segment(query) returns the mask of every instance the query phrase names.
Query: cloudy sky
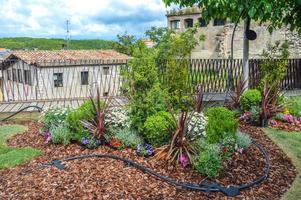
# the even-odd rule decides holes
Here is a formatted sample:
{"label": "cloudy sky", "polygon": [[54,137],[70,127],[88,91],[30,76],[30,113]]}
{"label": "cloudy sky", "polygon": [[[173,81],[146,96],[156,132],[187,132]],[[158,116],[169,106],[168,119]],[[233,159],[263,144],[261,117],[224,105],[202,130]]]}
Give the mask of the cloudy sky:
{"label": "cloudy sky", "polygon": [[66,20],[70,19],[70,30],[71,38],[76,39],[89,39],[93,38],[102,39],[116,39],[116,35],[125,33],[132,34],[141,37],[146,30],[153,26],[166,26],[165,14],[167,9],[161,0],[0,0],[0,37],[18,37],[22,36],[56,38],[66,38]]}

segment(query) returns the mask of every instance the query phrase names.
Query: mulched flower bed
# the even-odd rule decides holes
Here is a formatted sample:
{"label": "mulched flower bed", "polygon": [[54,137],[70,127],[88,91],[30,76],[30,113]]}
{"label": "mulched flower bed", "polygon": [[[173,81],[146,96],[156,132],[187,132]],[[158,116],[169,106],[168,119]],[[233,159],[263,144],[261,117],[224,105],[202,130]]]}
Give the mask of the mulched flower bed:
{"label": "mulched flower bed", "polygon": [[[110,153],[125,157],[136,161],[164,175],[184,181],[199,183],[205,178],[192,170],[177,168],[168,166],[151,158],[144,158],[136,156],[134,150],[128,149],[121,151],[111,149],[107,147],[103,147],[93,150],[88,150],[75,143],[67,147],[59,145],[45,145],[43,136],[39,135],[39,128],[42,126],[36,122],[23,122],[29,127],[29,131],[23,134],[11,138],[8,142],[11,146],[20,147],[29,146],[40,149],[45,153],[43,155],[27,163],[15,168],[0,171],[0,199],[228,199],[223,193],[210,193],[210,194],[177,188],[154,178],[132,167],[127,167],[121,162],[109,159],[99,159],[93,158],[82,160],[71,161],[66,163],[67,168],[64,172],[52,167],[41,170],[34,170],[34,169],[42,163],[46,163],[50,161],[72,155],[78,155],[92,153]],[[240,127],[242,131],[249,133],[258,143],[263,145],[270,154],[271,164],[271,171],[268,180],[259,185],[247,190],[243,190],[240,196],[235,197],[238,199],[279,199],[281,195],[287,191],[296,175],[296,171],[290,160],[264,133],[261,129],[242,124]],[[238,184],[248,182],[261,175],[264,165],[264,161],[259,151],[252,147],[250,147],[246,154],[233,156],[233,160],[225,164],[225,169],[215,181],[224,184]],[[24,174],[27,170],[33,170],[30,173]]]}
{"label": "mulched flower bed", "polygon": [[301,134],[301,123],[297,124],[285,123],[287,122],[278,121],[274,120],[273,123],[270,123],[270,126],[273,128],[280,130],[282,130],[290,132],[300,132]]}

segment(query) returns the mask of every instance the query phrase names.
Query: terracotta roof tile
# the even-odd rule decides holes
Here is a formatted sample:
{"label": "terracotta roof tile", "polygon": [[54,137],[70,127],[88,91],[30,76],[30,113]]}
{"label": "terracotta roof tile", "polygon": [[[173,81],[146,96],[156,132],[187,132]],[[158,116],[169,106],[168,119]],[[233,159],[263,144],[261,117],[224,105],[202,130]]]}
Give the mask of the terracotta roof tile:
{"label": "terracotta roof tile", "polygon": [[126,55],[113,50],[65,50],[51,51],[38,50],[34,51],[15,51],[11,52],[8,58],[18,58],[30,64],[36,63],[50,62],[57,61],[61,62],[92,61],[98,61],[109,62],[115,60],[128,60],[130,57]]}

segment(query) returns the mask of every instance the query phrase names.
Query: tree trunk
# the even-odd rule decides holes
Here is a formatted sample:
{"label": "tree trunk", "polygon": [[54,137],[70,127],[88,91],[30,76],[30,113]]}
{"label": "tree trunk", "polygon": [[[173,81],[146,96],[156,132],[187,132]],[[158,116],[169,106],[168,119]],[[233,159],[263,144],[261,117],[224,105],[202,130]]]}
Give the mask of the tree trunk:
{"label": "tree trunk", "polygon": [[249,41],[246,36],[246,31],[249,29],[251,20],[249,17],[247,17],[244,22],[244,30],[243,47],[243,81],[244,79],[246,89],[249,88]]}

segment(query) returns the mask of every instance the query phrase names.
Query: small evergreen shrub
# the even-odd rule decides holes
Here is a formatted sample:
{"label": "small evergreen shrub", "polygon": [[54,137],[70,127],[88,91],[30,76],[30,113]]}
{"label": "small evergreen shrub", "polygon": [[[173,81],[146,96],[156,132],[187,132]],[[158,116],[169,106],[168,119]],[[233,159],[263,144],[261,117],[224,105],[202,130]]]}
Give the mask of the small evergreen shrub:
{"label": "small evergreen shrub", "polygon": [[144,124],[143,131],[144,129],[143,134],[148,142],[151,144],[155,146],[159,146],[166,143],[170,139],[171,135],[171,133],[175,130],[176,126],[176,124],[171,114],[167,112],[163,111],[161,111],[147,118],[146,122]]}
{"label": "small evergreen shrub", "polygon": [[[71,130],[75,132],[75,138],[77,141],[81,141],[82,138],[87,136],[89,135],[87,130],[84,127],[81,121],[85,120],[88,121],[93,120],[96,116],[95,109],[94,111],[93,105],[91,100],[87,100],[89,101],[84,102],[81,106],[70,113],[67,118],[67,121],[69,125]],[[104,107],[106,103],[102,102],[100,107]]]}
{"label": "small evergreen shrub", "polygon": [[204,151],[202,151],[195,161],[194,164],[195,169],[202,174],[209,177],[209,178],[213,178],[217,176],[219,172],[222,168],[222,159],[220,153],[220,146],[216,144],[211,144],[207,146],[206,146]]}
{"label": "small evergreen shrub", "polygon": [[251,108],[254,107],[260,106],[261,98],[262,100],[261,92],[259,90],[255,89],[251,89],[244,92],[241,98],[240,105],[241,103],[241,109],[244,111],[250,111]]}
{"label": "small evergreen shrub", "polygon": [[246,149],[251,145],[252,141],[249,135],[246,134],[239,131],[236,134],[237,141],[236,139],[236,141],[238,148]]}
{"label": "small evergreen shrub", "polygon": [[57,144],[69,145],[70,144],[72,140],[74,135],[73,134],[69,129],[67,124],[63,123],[59,124],[54,124],[54,125],[50,127],[49,131],[51,135],[51,139],[52,143]]}
{"label": "small evergreen shrub", "polygon": [[208,123],[206,129],[206,140],[211,144],[220,142],[227,134],[232,135],[232,137],[235,137],[236,129],[237,131],[238,124],[235,118],[235,113],[224,107],[212,107],[214,108],[209,108],[206,113],[206,115],[208,119]]}

